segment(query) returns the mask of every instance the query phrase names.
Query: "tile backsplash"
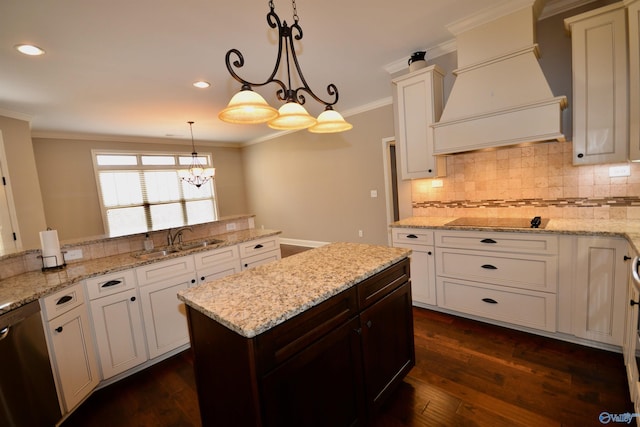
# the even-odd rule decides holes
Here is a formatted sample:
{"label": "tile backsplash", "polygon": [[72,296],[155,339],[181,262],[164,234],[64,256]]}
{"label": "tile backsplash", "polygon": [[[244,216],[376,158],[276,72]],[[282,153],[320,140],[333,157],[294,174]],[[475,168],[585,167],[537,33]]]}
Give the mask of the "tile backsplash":
{"label": "tile backsplash", "polygon": [[528,146],[459,154],[447,157],[447,177],[439,178],[442,182],[442,187],[432,187],[433,179],[412,180],[413,216],[453,216],[528,217],[537,215],[550,218],[611,219],[640,219],[640,163],[630,163],[630,177],[609,177],[609,168],[616,164],[572,166],[573,152],[571,142],[552,142]]}

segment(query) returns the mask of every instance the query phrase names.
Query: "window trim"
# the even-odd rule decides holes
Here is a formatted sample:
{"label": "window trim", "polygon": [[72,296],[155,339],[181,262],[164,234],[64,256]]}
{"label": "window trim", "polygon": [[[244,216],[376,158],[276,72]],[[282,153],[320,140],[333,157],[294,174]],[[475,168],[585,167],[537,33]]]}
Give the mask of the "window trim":
{"label": "window trim", "polygon": [[[189,166],[179,164],[179,157],[192,157],[192,152],[150,151],[127,150],[107,149],[91,149],[91,154],[95,181],[99,207],[104,230],[106,235],[113,237],[128,235],[131,234],[115,234],[110,229],[107,217],[107,208],[105,207],[99,175],[100,170],[125,171],[155,170],[153,171],[185,169]],[[102,166],[97,164],[97,155],[135,155],[138,160],[137,166],[126,165],[120,166],[116,165],[112,166]],[[143,165],[141,161],[141,156],[172,156],[176,158],[176,165]],[[219,219],[218,196],[216,185],[216,179],[212,179],[209,183],[212,187],[212,196],[214,211],[214,221]],[[198,152],[198,157],[206,158],[209,166],[213,167],[212,162],[213,157],[211,152]],[[160,229],[149,229],[136,234],[140,234],[148,232],[162,230]],[[180,201],[185,209],[184,199],[180,200]],[[190,223],[189,225],[195,225],[199,223]]]}

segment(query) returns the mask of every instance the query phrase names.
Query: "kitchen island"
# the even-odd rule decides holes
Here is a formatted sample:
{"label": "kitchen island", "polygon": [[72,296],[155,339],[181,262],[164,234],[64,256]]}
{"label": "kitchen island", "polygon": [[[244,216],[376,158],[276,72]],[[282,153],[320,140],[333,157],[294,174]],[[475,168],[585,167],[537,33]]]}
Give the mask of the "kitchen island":
{"label": "kitchen island", "polygon": [[178,297],[187,304],[190,336],[194,355],[194,366],[203,425],[324,426],[361,425],[371,416],[415,363],[408,257],[411,250],[350,243],[334,243],[180,292]]}

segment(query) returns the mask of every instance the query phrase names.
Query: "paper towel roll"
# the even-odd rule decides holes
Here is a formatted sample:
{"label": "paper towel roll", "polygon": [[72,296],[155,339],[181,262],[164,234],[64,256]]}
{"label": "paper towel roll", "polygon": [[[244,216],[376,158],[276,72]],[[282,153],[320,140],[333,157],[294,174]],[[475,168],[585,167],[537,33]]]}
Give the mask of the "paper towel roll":
{"label": "paper towel roll", "polygon": [[64,260],[61,251],[58,237],[57,230],[49,230],[45,231],[40,231],[40,237],[43,260],[43,264],[45,268],[56,267],[64,264]]}

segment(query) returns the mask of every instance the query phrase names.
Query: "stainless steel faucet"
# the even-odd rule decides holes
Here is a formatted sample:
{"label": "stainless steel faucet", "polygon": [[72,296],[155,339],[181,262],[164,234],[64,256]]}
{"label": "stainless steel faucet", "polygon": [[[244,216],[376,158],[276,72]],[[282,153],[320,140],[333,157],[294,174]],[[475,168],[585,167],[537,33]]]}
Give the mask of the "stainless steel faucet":
{"label": "stainless steel faucet", "polygon": [[170,228],[168,231],[167,238],[167,242],[169,246],[173,246],[176,242],[176,238],[178,241],[178,243],[182,243],[182,238],[183,232],[188,230],[189,231],[193,232],[193,230],[191,226],[184,226],[186,227],[181,227],[177,229],[173,235],[172,236],[172,231]]}

